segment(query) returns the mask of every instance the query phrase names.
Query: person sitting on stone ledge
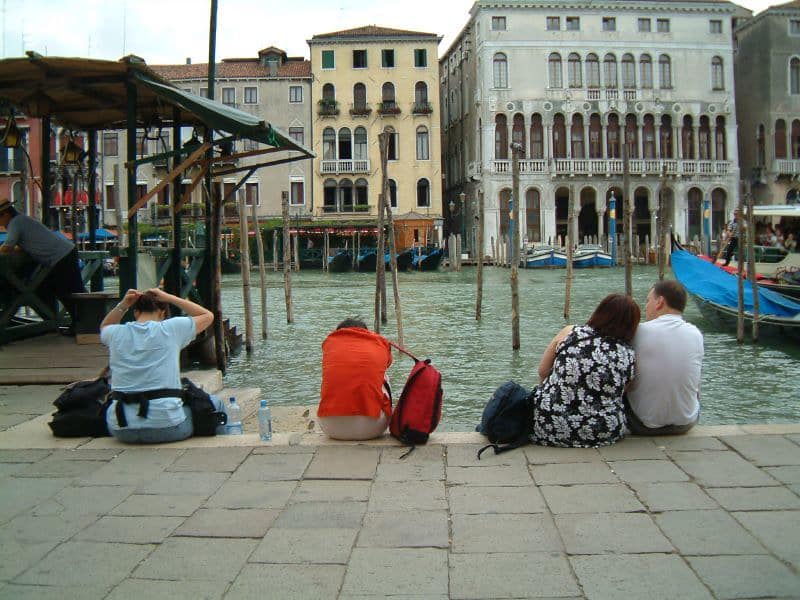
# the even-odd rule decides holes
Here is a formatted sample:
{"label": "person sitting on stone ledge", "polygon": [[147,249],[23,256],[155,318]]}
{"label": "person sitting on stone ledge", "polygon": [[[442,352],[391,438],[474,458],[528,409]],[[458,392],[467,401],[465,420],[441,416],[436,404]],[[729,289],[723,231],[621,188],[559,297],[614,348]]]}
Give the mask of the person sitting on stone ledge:
{"label": "person sitting on stone ledge", "polygon": [[634,435],[673,435],[685,433],[698,422],[700,410],[699,397],[704,350],[702,333],[695,326],[685,321],[682,315],[687,302],[687,293],[680,281],[664,280],[656,283],[648,293],[645,309],[646,322],[640,325],[633,340],[633,345],[637,359],[637,372],[626,394],[626,412],[628,428]]}
{"label": "person sitting on stone ledge", "polygon": [[392,361],[389,342],[382,336],[369,331],[365,323],[358,319],[347,319],[338,324],[336,329],[327,336],[322,345],[322,376],[321,397],[317,413],[321,429],[331,438],[343,440],[364,440],[379,437],[385,432],[389,424],[392,411],[391,392],[385,374]]}

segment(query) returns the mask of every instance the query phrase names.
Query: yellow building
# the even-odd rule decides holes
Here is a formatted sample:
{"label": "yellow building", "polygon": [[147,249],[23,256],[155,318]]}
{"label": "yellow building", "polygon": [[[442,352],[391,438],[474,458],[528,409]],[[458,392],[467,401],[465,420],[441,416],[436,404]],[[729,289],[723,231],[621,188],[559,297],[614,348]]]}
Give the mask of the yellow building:
{"label": "yellow building", "polygon": [[316,35],[309,41],[312,73],[313,149],[316,154],[313,175],[314,215],[328,219],[375,221],[381,184],[380,154],[378,136],[383,131],[390,131],[388,171],[390,197],[394,214],[416,213],[430,219],[439,234],[432,235],[433,228],[420,228],[417,243],[433,243],[441,233],[442,198],[438,64],[438,47],[441,37],[434,34],[367,26],[348,30]]}

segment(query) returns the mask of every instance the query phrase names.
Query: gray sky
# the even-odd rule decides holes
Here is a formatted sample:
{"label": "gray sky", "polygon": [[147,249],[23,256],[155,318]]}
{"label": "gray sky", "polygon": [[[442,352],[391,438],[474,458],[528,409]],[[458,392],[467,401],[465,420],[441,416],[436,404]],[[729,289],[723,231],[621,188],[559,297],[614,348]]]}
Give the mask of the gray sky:
{"label": "gray sky", "polygon": [[[131,53],[141,56],[150,64],[181,63],[189,56],[193,62],[207,62],[210,1],[206,0],[9,0],[0,0],[2,23],[2,47],[0,53],[5,57],[21,56],[26,49],[57,56],[85,56],[114,60]],[[274,45],[282,48],[292,55],[308,57],[306,40],[315,34],[371,24],[436,33],[445,36],[439,51],[445,50],[466,22],[472,0],[299,0],[292,2],[259,0],[219,0],[217,59],[228,57],[254,57],[259,49]],[[739,4],[758,12],[782,0],[741,0]]]}

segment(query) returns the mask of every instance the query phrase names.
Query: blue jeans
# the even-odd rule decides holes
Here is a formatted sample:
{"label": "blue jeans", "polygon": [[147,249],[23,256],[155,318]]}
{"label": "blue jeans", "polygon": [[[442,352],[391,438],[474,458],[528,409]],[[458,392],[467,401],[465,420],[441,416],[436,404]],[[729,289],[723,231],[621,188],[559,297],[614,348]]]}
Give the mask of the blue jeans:
{"label": "blue jeans", "polygon": [[186,439],[192,436],[193,432],[193,421],[191,411],[187,406],[182,406],[187,418],[178,425],[160,428],[135,428],[137,429],[125,428],[111,431],[112,436],[121,442],[135,444],[151,444],[175,442]]}

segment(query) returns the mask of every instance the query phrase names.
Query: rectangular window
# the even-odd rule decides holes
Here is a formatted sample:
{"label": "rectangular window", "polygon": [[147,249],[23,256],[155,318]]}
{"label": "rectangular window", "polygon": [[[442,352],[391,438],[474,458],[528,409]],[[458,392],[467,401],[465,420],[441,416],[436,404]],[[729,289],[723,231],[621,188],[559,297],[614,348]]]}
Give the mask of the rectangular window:
{"label": "rectangular window", "polygon": [[580,31],[580,17],[566,17],[566,30],[571,31]]}
{"label": "rectangular window", "polygon": [[506,16],[493,16],[491,22],[493,31],[506,31]]}
{"label": "rectangular window", "polygon": [[105,210],[114,210],[116,207],[116,197],[115,186],[112,184],[105,184]]}
{"label": "rectangular window", "polygon": [[555,16],[555,17],[551,16],[546,18],[546,29],[549,31],[560,31],[560,17]]}
{"label": "rectangular window", "polygon": [[302,86],[289,86],[289,103],[299,103],[303,102],[303,90]]}
{"label": "rectangular window", "polygon": [[260,205],[259,199],[258,186],[258,182],[251,183],[249,182],[245,184],[245,194],[246,202],[247,206],[252,206],[254,203],[256,206]]}
{"label": "rectangular window", "polygon": [[427,49],[414,49],[414,66],[420,68],[427,67]]}
{"label": "rectangular window", "polygon": [[321,52],[322,66],[323,69],[335,69],[335,56],[333,50],[324,50]]}
{"label": "rectangular window", "polygon": [[657,32],[666,33],[670,32],[670,19],[657,19]]}
{"label": "rectangular window", "polygon": [[603,31],[616,31],[616,17],[604,17],[602,20],[602,27]]}
{"label": "rectangular window", "polygon": [[290,181],[290,205],[301,205],[305,204],[304,193],[304,181],[300,180]]}
{"label": "rectangular window", "polygon": [[118,156],[118,136],[117,132],[104,132],[103,137],[103,156]]}
{"label": "rectangular window", "polygon": [[229,106],[234,106],[236,99],[235,88],[231,87],[222,87],[222,103]]}
{"label": "rectangular window", "polygon": [[399,133],[395,132],[390,134],[388,141],[388,160],[399,160]]}
{"label": "rectangular window", "polygon": [[790,19],[789,24],[789,31],[790,35],[800,35],[800,19]]}
{"label": "rectangular window", "polygon": [[304,127],[289,127],[288,133],[290,137],[298,143],[304,145]]}
{"label": "rectangular window", "polygon": [[144,131],[140,130],[137,130],[136,137],[136,152],[137,156],[146,156],[149,154],[148,141],[145,137]]}
{"label": "rectangular window", "polygon": [[709,20],[709,29],[710,33],[714,34],[718,34],[722,33],[722,20]]}
{"label": "rectangular window", "polygon": [[244,104],[258,104],[258,88],[253,86],[254,87],[244,87]]}
{"label": "rectangular window", "polygon": [[208,98],[208,88],[206,87],[201,87],[199,90],[199,94],[201,97]]}
{"label": "rectangular window", "polygon": [[638,18],[638,32],[652,32],[651,20],[650,18]]}
{"label": "rectangular window", "polygon": [[395,68],[395,53],[394,49],[384,49],[381,51],[382,63],[382,68]]}
{"label": "rectangular window", "polygon": [[361,69],[362,68],[367,68],[367,50],[353,50],[353,68]]}

